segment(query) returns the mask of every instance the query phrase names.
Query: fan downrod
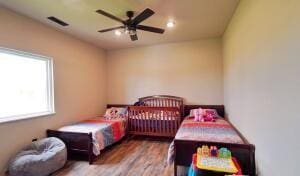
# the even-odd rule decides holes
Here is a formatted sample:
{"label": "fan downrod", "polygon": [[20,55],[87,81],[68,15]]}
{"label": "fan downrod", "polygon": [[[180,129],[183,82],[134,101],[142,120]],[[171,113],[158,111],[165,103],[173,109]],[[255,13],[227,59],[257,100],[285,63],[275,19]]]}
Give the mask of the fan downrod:
{"label": "fan downrod", "polygon": [[134,16],[134,12],[132,11],[127,11],[126,13],[127,17],[131,18],[130,19]]}

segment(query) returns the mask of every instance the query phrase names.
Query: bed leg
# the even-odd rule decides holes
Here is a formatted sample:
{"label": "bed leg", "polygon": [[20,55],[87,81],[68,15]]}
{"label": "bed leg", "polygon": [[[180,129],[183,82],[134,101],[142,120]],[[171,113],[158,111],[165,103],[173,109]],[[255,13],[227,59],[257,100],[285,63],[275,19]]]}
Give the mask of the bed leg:
{"label": "bed leg", "polygon": [[89,164],[92,165],[93,163],[93,157],[90,153],[89,155]]}
{"label": "bed leg", "polygon": [[177,166],[174,162],[174,176],[177,176]]}
{"label": "bed leg", "polygon": [[250,175],[256,176],[256,172],[255,157],[255,150],[254,146],[250,148],[250,161],[251,165],[250,169],[251,171],[250,170]]}
{"label": "bed leg", "polygon": [[89,133],[89,137],[88,152],[88,158],[90,166],[92,163],[93,165],[93,148],[92,137],[92,133]]}

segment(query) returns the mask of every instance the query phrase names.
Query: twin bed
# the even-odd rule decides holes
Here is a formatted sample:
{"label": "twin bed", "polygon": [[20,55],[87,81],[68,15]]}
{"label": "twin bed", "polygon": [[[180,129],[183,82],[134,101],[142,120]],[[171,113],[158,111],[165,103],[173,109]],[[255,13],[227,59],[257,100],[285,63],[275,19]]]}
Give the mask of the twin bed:
{"label": "twin bed", "polygon": [[84,154],[88,156],[89,163],[92,164],[95,158],[100,155],[101,150],[103,150],[107,147],[121,140],[126,134],[126,126],[127,120],[124,118],[117,118],[108,120],[103,117],[95,117],[76,123],[62,127],[56,130],[47,130],[47,137],[56,137],[61,139],[66,144],[68,152],[68,156],[71,157],[75,153],[80,153]]}
{"label": "twin bed", "polygon": [[[241,167],[245,175],[255,176],[256,171],[255,164],[255,149],[254,145],[250,144],[228,120],[224,119],[224,106],[196,105],[186,105],[185,108],[185,117],[169,149],[169,154],[168,159],[174,161],[174,175],[177,176],[177,166],[184,166],[189,167],[192,161],[192,155],[196,152],[197,148],[203,145],[211,145],[219,147],[217,148],[225,147],[229,149],[232,153],[234,157],[238,160]],[[216,109],[218,113],[221,117],[216,120],[216,122],[195,122],[193,118],[189,114],[191,109],[200,108],[207,109]]]}
{"label": "twin bed", "polygon": [[162,136],[175,138],[170,147],[169,158],[173,158],[174,162],[174,174],[177,175],[177,165],[190,166],[192,159],[192,155],[200,145],[215,145],[218,147],[226,147],[230,149],[232,153],[239,161],[244,174],[255,175],[255,163],[254,146],[248,143],[246,139],[238,132],[231,123],[223,118],[218,118],[216,122],[196,122],[188,115],[191,109],[199,108],[212,109],[216,109],[220,116],[224,118],[224,106],[208,105],[183,105],[183,98],[172,96],[163,96],[152,96],[140,98],[138,102],[134,106],[128,105],[108,105],[108,108],[113,107],[127,107],[127,115],[122,118],[107,119],[100,117],[90,119],[71,125],[63,127],[57,130],[47,130],[47,135],[60,138],[65,142],[70,156],[75,152],[87,154],[89,163],[92,164],[96,156],[100,155],[100,151],[113,144],[121,140],[127,134],[138,135]]}

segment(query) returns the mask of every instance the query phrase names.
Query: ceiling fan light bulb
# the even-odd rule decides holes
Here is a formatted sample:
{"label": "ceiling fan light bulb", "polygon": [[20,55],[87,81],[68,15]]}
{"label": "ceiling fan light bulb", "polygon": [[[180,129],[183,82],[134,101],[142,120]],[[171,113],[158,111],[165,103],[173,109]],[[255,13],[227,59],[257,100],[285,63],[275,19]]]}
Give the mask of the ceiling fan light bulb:
{"label": "ceiling fan light bulb", "polygon": [[168,21],[167,23],[167,27],[170,28],[174,27],[175,23],[174,21]]}
{"label": "ceiling fan light bulb", "polygon": [[116,36],[120,36],[121,35],[121,31],[117,30],[116,29],[115,34]]}

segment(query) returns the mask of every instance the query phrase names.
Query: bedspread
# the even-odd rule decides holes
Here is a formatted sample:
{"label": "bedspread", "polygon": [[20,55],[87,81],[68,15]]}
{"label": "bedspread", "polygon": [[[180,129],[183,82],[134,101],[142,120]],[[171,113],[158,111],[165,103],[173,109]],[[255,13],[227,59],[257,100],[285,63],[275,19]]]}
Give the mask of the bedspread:
{"label": "bedspread", "polygon": [[123,118],[119,118],[107,120],[107,119],[96,117],[98,118],[94,118],[88,119],[72,125],[65,126],[59,129],[59,131],[71,132],[92,133],[93,145],[93,152],[96,156],[100,154],[100,150],[101,150],[110,145],[118,141],[124,136],[125,136],[125,130],[126,120]]}
{"label": "bedspread", "polygon": [[[183,121],[175,136],[175,140],[186,140],[195,141],[208,142],[227,143],[240,144],[244,144],[244,142],[232,125],[227,121],[221,118],[217,118],[215,122],[198,122],[194,121],[194,117],[188,117],[183,120]],[[168,164],[172,164],[174,160],[174,140],[170,145],[169,147],[167,160]]]}
{"label": "bedspread", "polygon": [[181,125],[175,137],[175,140],[183,140],[204,141],[215,142],[226,143],[230,143],[241,144],[245,143],[243,141],[237,132],[229,122],[221,118],[219,118],[214,122],[195,122],[194,119],[189,117],[184,120]]}

